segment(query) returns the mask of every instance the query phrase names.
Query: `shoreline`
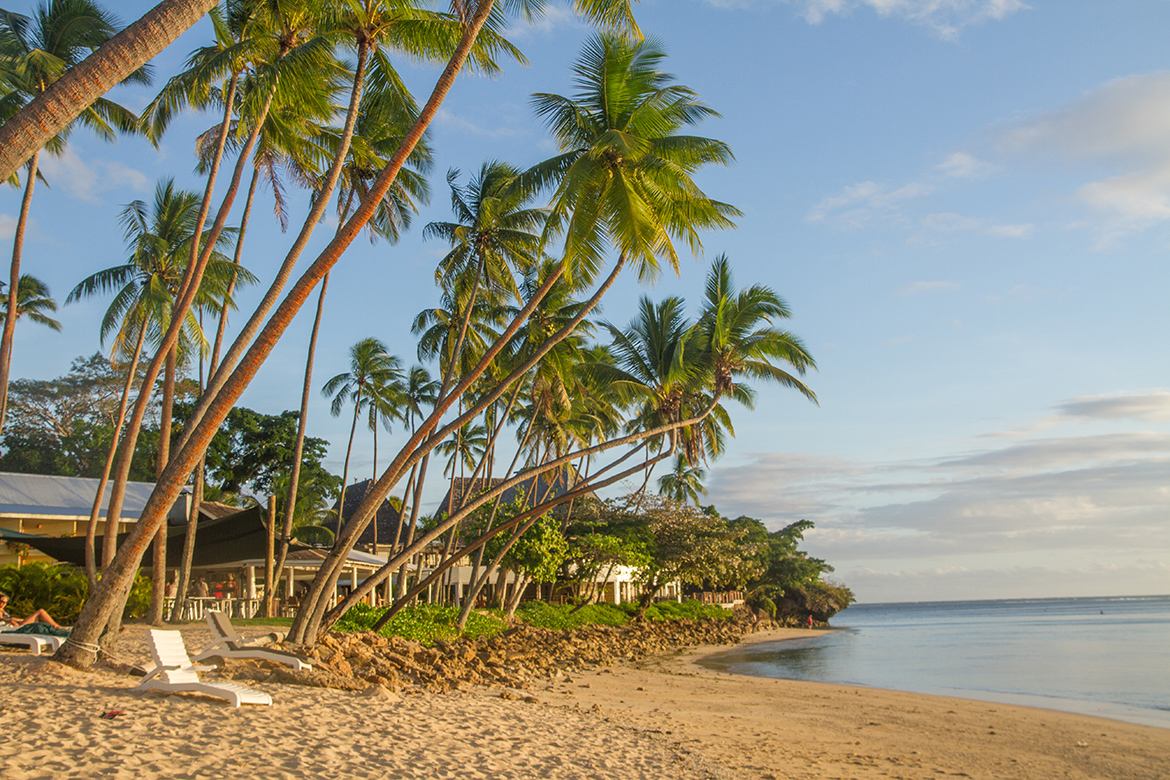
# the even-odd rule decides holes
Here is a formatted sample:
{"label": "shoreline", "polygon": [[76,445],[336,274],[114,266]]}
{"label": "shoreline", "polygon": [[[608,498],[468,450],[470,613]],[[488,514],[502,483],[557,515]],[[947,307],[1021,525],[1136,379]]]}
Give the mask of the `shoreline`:
{"label": "shoreline", "polygon": [[[7,694],[0,711],[9,728],[0,731],[0,776],[16,780],[105,777],[155,779],[185,777],[316,778],[580,778],[718,780],[726,778],[808,780],[889,776],[923,780],[945,774],[1000,780],[1059,778],[1158,780],[1170,776],[1170,731],[1074,714],[938,696],[727,674],[704,669],[697,660],[729,649],[708,644],[628,663],[535,680],[525,688],[479,687],[446,694],[396,694],[376,686],[357,693],[274,683],[248,683],[273,696],[273,706],[234,708],[219,700],[187,695],[165,696],[132,692],[136,679],[106,671],[83,673],[18,652],[0,652],[0,680]],[[130,627],[120,643],[118,655],[130,663],[144,660],[144,628]],[[810,635],[808,629],[779,629],[745,636],[748,645]],[[206,628],[181,629],[191,650],[208,641]],[[112,709],[126,713],[109,720],[99,717]],[[245,627],[242,634],[261,634],[261,627]]]}
{"label": "shoreline", "polygon": [[[1157,711],[1126,704],[1044,696],[1039,694],[1001,692],[959,688],[928,690],[910,690],[877,686],[856,682],[838,682],[818,680],[808,681],[874,690],[888,690],[914,694],[955,698],[1062,712],[1163,729],[1170,729],[1170,714],[1160,716]],[[757,644],[792,641],[821,636],[842,629],[812,630],[795,629],[793,635],[776,638],[755,639],[755,635],[748,635],[737,645],[713,649],[701,656],[705,660],[699,665],[708,670],[759,679],[778,679],[796,681],[796,678],[749,674],[741,671],[732,671],[732,667],[743,662],[749,662],[750,652],[745,653],[741,650]],[[725,662],[719,656],[728,657]]]}

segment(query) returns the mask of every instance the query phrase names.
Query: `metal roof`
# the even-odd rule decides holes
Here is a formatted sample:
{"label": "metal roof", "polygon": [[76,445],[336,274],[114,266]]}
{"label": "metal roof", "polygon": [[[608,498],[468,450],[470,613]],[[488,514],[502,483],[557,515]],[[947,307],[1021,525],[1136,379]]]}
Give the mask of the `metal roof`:
{"label": "metal roof", "polygon": [[[0,516],[72,518],[89,519],[99,479],[0,472]],[[138,519],[154,487],[154,483],[128,482],[121,517],[125,519]],[[111,486],[107,485],[98,516],[105,517]]]}

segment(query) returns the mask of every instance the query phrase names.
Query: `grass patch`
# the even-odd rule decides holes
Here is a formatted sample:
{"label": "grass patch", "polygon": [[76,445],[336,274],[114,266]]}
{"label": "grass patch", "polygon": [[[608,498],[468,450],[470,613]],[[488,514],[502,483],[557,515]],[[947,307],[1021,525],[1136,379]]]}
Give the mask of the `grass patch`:
{"label": "grass patch", "polygon": [[[460,610],[453,606],[417,604],[404,609],[392,618],[379,633],[386,637],[398,636],[430,646],[438,639],[451,640],[457,637],[455,626]],[[373,626],[386,610],[382,608],[373,608],[363,604],[357,604],[334,625],[334,630],[345,632],[372,630]],[[470,638],[495,634],[507,627],[502,619],[472,611],[463,636]]]}
{"label": "grass patch", "polygon": [[[637,604],[631,603],[616,605],[605,603],[589,604],[574,612],[572,605],[552,605],[538,600],[523,603],[516,611],[516,619],[534,627],[558,630],[571,629],[586,625],[620,626],[630,622],[637,611]],[[452,606],[417,604],[400,611],[379,633],[388,637],[399,636],[430,646],[437,640],[452,640],[459,637],[454,628],[460,610]],[[664,601],[647,608],[647,620],[700,619],[704,618],[731,619],[731,612],[716,605],[703,605],[695,599],[682,602]],[[333,628],[342,632],[370,630],[385,610],[358,603]],[[473,611],[462,636],[466,638],[493,635],[508,627],[500,612],[493,610],[486,614],[482,611]],[[257,618],[257,625],[265,624]]]}

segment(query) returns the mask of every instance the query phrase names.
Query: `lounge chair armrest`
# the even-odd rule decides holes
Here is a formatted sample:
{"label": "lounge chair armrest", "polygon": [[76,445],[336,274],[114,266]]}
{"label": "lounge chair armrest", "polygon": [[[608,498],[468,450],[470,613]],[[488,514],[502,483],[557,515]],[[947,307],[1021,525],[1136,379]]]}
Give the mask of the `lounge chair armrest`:
{"label": "lounge chair armrest", "polygon": [[195,665],[188,667],[184,668],[183,671],[203,672],[208,671],[213,671],[218,668],[214,665]]}
{"label": "lounge chair armrest", "polygon": [[177,670],[181,669],[183,667],[176,665],[170,665],[166,666],[162,666],[156,667],[151,670],[144,676],[140,682],[140,684],[147,681],[161,673],[166,671]]}
{"label": "lounge chair armrest", "polygon": [[230,642],[236,641],[234,637],[225,637],[214,641],[202,649],[198,655],[202,656],[206,655],[209,651],[221,646],[225,646]]}

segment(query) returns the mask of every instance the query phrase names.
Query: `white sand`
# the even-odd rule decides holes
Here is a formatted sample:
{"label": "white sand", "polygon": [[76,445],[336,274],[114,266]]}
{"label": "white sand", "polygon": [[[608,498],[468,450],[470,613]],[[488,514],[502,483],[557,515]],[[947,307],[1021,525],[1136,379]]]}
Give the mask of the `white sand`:
{"label": "white sand", "polygon": [[[0,681],[5,695],[0,710],[0,778],[416,778],[858,778],[881,777],[922,778],[1103,778],[1164,780],[1170,776],[1170,731],[1041,710],[895,692],[729,676],[703,670],[691,662],[701,650],[651,660],[637,668],[591,671],[515,693],[540,702],[500,699],[501,689],[481,689],[447,695],[352,693],[288,685],[250,684],[273,695],[274,706],[233,708],[223,701],[194,695],[139,694],[131,690],[137,680],[109,672],[84,673],[0,648]],[[120,643],[118,654],[128,661],[145,661],[144,629],[132,625]],[[192,652],[209,639],[205,628],[182,630]],[[127,713],[109,721],[99,716],[112,709]]]}

